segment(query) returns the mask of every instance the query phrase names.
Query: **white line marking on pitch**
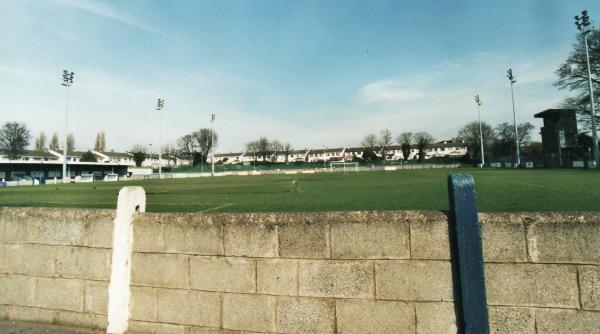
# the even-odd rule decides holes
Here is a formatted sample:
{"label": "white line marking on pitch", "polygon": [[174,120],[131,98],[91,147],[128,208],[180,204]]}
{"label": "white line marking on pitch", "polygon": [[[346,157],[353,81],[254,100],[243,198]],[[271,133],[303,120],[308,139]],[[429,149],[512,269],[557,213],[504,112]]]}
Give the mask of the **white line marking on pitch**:
{"label": "white line marking on pitch", "polygon": [[212,208],[211,208],[204,210],[199,211],[201,212],[205,212],[217,210],[223,208],[228,207],[233,205],[233,203],[228,203],[226,204]]}

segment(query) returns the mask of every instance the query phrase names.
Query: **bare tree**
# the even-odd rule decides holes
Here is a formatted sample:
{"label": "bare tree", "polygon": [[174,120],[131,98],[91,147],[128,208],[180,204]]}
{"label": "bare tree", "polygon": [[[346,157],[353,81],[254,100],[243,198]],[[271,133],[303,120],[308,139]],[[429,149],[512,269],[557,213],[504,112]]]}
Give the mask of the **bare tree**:
{"label": "bare tree", "polygon": [[270,143],[271,153],[270,151],[272,163],[273,162],[276,162],[276,158],[278,153],[282,151],[283,151],[283,144],[282,144],[277,140],[272,140]]}
{"label": "bare tree", "polygon": [[278,140],[270,140],[266,137],[262,137],[257,140],[253,141],[246,144],[246,152],[252,155],[256,161],[257,157],[262,157],[262,161],[266,161],[269,157],[273,163],[276,158],[276,153],[285,151],[285,147],[288,145],[288,155],[291,150],[291,145],[288,144],[285,145],[281,144]]}
{"label": "bare tree", "polygon": [[25,149],[29,144],[31,137],[30,132],[24,123],[12,122],[6,122],[0,129],[0,150],[4,151],[9,159],[18,159],[24,153]]}
{"label": "bare tree", "polygon": [[361,145],[371,150],[372,150],[376,147],[377,143],[377,139],[375,134],[369,134],[364,137],[365,138],[361,141]]}
{"label": "bare tree", "polygon": [[288,142],[284,144],[283,147],[282,153],[284,154],[285,158],[285,162],[288,163],[289,157],[293,149],[290,143]]}
{"label": "bare tree", "polygon": [[252,141],[248,143],[247,143],[245,148],[246,152],[252,156],[254,161],[256,162],[258,155],[258,142],[256,141]]}
{"label": "bare tree", "polygon": [[419,132],[414,135],[414,139],[418,149],[419,161],[424,161],[425,157],[425,150],[428,146],[434,142],[435,138],[428,133],[426,132]]}
{"label": "bare tree", "polygon": [[135,163],[137,167],[140,167],[145,159],[146,159],[146,150],[145,146],[139,144],[135,144],[130,151],[133,155],[133,158]]}
{"label": "bare tree", "polygon": [[35,141],[35,150],[40,151],[44,151],[46,147],[46,135],[42,131],[38,136]]}
{"label": "bare tree", "polygon": [[73,133],[70,133],[67,137],[67,152],[73,152],[75,148],[75,139]]}
{"label": "bare tree", "polygon": [[193,156],[196,151],[196,148],[195,141],[191,134],[186,134],[177,140],[178,149],[181,156],[188,160],[192,160]]}
{"label": "bare tree", "polygon": [[[498,124],[495,128],[495,137],[493,148],[493,153],[498,156],[506,156],[515,154],[516,150],[516,143],[514,125],[506,122]],[[521,123],[517,126],[519,137],[519,141],[521,145],[527,145],[531,139],[531,132],[534,128],[533,124],[526,122],[525,123]]]}
{"label": "bare tree", "polygon": [[94,147],[94,150],[101,152],[105,151],[106,149],[106,142],[105,133],[106,132],[102,131],[97,134]]}
{"label": "bare tree", "polygon": [[403,132],[398,136],[396,140],[401,146],[403,157],[405,160],[409,159],[410,153],[410,148],[413,143],[413,133],[411,132]]}
{"label": "bare tree", "polygon": [[[573,49],[565,61],[555,72],[558,78],[555,84],[560,89],[566,89],[575,92],[575,96],[568,97],[564,99],[560,106],[562,108],[575,109],[578,115],[578,120],[584,133],[591,131],[591,113],[588,82],[588,77],[586,55],[584,41],[582,35],[578,35],[577,42],[573,45]],[[593,93],[596,97],[600,96],[600,60],[600,30],[592,28],[591,33],[587,34],[589,50],[591,79],[593,84]],[[594,102],[595,108],[600,109],[600,98],[596,98]],[[596,125],[600,127],[600,117],[596,114]]]}
{"label": "bare tree", "polygon": [[381,149],[382,158],[385,160],[387,156],[387,152],[389,147],[393,142],[392,135],[391,131],[388,129],[381,129],[380,132],[379,145]]}
{"label": "bare tree", "polygon": [[206,163],[207,158],[209,153],[216,145],[218,141],[218,137],[216,133],[212,129],[208,128],[203,128],[190,134],[195,141],[195,145],[199,150],[202,156],[203,163]]}
{"label": "bare tree", "polygon": [[[479,122],[477,121],[473,121],[460,128],[457,134],[457,139],[464,142],[467,147],[467,151],[469,155],[473,160],[480,159],[481,155],[481,140]],[[481,126],[483,137],[484,153],[488,154],[488,148],[491,147],[494,142],[496,137],[494,129],[488,123],[482,122]]]}
{"label": "bare tree", "polygon": [[59,146],[59,141],[57,133],[54,133],[51,138],[49,145],[49,149],[56,151],[60,149]]}
{"label": "bare tree", "polygon": [[260,137],[256,142],[257,147],[258,151],[258,155],[262,157],[264,162],[265,160],[266,162],[266,157],[270,155],[271,151],[271,147],[270,142],[266,137]]}

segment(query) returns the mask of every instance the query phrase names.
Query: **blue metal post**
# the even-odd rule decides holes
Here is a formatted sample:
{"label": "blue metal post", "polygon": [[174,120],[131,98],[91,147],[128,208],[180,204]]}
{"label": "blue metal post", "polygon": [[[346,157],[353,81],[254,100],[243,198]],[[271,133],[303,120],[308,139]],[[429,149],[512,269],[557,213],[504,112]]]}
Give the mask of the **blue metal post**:
{"label": "blue metal post", "polygon": [[459,285],[457,290],[459,294],[455,299],[457,306],[457,321],[460,333],[471,334],[489,334],[487,303],[485,285],[484,266],[474,184],[472,176],[468,174],[451,174],[448,178],[448,184],[450,208],[450,229],[453,252],[453,260],[455,264],[455,282]]}

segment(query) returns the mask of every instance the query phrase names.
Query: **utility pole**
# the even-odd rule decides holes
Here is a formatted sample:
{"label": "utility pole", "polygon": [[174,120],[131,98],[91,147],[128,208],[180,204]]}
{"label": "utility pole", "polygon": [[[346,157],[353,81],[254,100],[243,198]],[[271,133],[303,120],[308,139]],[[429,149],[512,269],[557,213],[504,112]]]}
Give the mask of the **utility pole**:
{"label": "utility pole", "polygon": [[64,139],[63,162],[63,167],[62,182],[67,184],[70,180],[70,175],[67,180],[67,161],[68,153],[67,140],[68,134],[67,136],[68,128],[68,113],[69,91],[69,87],[73,84],[74,72],[70,72],[64,69],[63,74],[63,81],[62,85],[66,87],[66,91],[65,114],[65,124]]}
{"label": "utility pole", "polygon": [[162,177],[162,154],[161,156],[162,150],[162,130],[161,123],[162,119],[161,115],[161,111],[164,107],[164,100],[159,98],[157,102],[156,110],[158,111],[159,115],[159,141],[158,145],[159,153],[159,164],[158,168],[159,174],[159,179],[163,178]]}
{"label": "utility pole", "polygon": [[575,24],[578,30],[581,31],[580,35],[583,36],[585,46],[586,56],[586,60],[588,76],[588,84],[590,99],[591,120],[592,126],[592,136],[593,140],[592,145],[592,154],[593,166],[589,166],[592,168],[597,168],[598,164],[598,143],[596,123],[596,118],[594,102],[593,90],[590,66],[588,45],[587,38],[587,34],[592,30],[588,28],[590,24],[589,18],[587,10],[583,10],[581,13],[581,17],[575,15]]}
{"label": "utility pole", "polygon": [[214,160],[214,128],[215,114],[211,114],[211,121],[210,119],[211,127],[211,147],[210,145],[211,151],[211,176],[214,176],[215,171]]}
{"label": "utility pole", "polygon": [[513,75],[512,70],[513,69],[508,69],[507,74],[507,78],[509,79],[511,86],[512,107],[513,113],[513,119],[515,132],[516,152],[516,167],[518,168],[520,165],[520,152],[519,137],[518,128],[516,120],[515,104],[514,99],[513,84],[517,82]]}
{"label": "utility pole", "polygon": [[478,116],[479,122],[480,138],[481,158],[481,164],[480,168],[484,168],[483,167],[485,163],[484,150],[483,138],[482,131],[482,126],[480,114],[480,107],[482,104],[479,96],[478,93],[475,97],[475,101],[477,106]]}

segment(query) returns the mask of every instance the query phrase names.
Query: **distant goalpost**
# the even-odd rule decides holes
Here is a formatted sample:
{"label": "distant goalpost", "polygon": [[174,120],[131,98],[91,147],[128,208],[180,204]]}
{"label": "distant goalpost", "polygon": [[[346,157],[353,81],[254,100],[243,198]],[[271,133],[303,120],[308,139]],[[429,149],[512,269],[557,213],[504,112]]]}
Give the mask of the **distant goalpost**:
{"label": "distant goalpost", "polygon": [[338,171],[345,172],[358,172],[359,170],[359,166],[358,162],[330,162],[330,172],[334,172]]}

